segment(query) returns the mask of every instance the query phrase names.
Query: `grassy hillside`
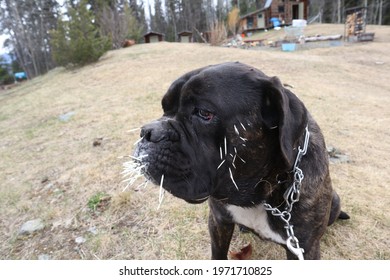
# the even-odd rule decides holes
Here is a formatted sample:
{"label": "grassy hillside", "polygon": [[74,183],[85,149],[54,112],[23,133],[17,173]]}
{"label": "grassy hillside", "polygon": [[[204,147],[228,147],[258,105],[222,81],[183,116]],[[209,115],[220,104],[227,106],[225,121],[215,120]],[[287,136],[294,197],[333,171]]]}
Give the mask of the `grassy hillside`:
{"label": "grassy hillside", "polygon": [[[210,253],[207,220],[208,210],[207,203],[194,206],[167,195],[161,208],[157,210],[159,189],[151,185],[140,189],[135,186],[123,191],[122,164],[129,158],[123,157],[131,154],[139,132],[133,130],[161,115],[160,99],[173,81],[182,74],[197,67],[228,61],[239,61],[255,66],[269,75],[279,76],[283,82],[294,86],[293,90],[304,102],[322,128],[328,145],[337,148],[349,157],[349,162],[330,165],[334,186],[342,198],[343,209],[351,215],[351,220],[340,222],[329,228],[322,243],[323,259],[390,259],[390,244],[389,239],[390,217],[388,213],[390,170],[388,163],[390,156],[390,87],[388,82],[390,70],[390,27],[369,26],[368,31],[376,33],[374,43],[348,44],[338,47],[312,49],[290,53],[278,51],[229,49],[196,44],[163,43],[140,45],[107,53],[98,63],[76,70],[56,69],[44,76],[34,79],[12,89],[0,91],[0,259],[209,259]],[[235,232],[232,249],[238,249],[250,241],[254,247],[254,258],[271,259],[285,258],[284,252],[279,246],[260,240],[252,235]],[[27,221],[40,218],[45,228],[29,235],[18,235],[21,226]],[[326,26],[320,29],[337,28],[342,34],[343,25]]]}

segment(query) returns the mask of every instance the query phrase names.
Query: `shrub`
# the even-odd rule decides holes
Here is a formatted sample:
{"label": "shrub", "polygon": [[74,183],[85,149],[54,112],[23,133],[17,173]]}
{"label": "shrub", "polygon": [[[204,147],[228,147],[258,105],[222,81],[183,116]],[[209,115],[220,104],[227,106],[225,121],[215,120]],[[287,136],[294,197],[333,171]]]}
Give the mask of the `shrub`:
{"label": "shrub", "polygon": [[13,76],[9,74],[6,68],[6,65],[1,63],[0,63],[0,85],[5,85],[14,83],[14,79]]}

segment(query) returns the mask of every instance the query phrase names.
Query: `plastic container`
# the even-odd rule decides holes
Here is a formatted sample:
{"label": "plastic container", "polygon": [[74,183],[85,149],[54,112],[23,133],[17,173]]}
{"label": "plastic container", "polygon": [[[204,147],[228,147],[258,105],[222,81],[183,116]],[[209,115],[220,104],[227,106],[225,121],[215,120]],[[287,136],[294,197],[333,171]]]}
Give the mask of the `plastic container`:
{"label": "plastic container", "polygon": [[294,43],[283,43],[282,46],[282,51],[287,51],[291,52],[296,50],[296,44]]}

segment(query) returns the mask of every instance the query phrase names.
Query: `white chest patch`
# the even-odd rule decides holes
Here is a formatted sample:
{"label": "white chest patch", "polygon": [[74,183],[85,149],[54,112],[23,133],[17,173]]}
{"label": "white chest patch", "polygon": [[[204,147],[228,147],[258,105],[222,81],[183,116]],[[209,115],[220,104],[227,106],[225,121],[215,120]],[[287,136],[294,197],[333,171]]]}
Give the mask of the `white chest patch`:
{"label": "white chest patch", "polygon": [[226,208],[232,216],[234,222],[245,226],[253,230],[262,237],[270,240],[280,244],[286,244],[286,242],[281,235],[271,229],[268,222],[266,210],[265,210],[263,205],[258,205],[254,207],[249,208],[245,208],[233,205],[227,205]]}

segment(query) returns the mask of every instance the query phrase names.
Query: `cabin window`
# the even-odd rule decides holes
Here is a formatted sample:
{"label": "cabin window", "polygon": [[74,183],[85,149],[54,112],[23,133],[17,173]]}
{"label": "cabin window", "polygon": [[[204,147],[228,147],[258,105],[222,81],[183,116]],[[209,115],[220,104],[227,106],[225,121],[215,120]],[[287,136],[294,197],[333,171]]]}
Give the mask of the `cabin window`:
{"label": "cabin window", "polygon": [[253,27],[253,17],[248,17],[247,20],[247,28],[249,29]]}

